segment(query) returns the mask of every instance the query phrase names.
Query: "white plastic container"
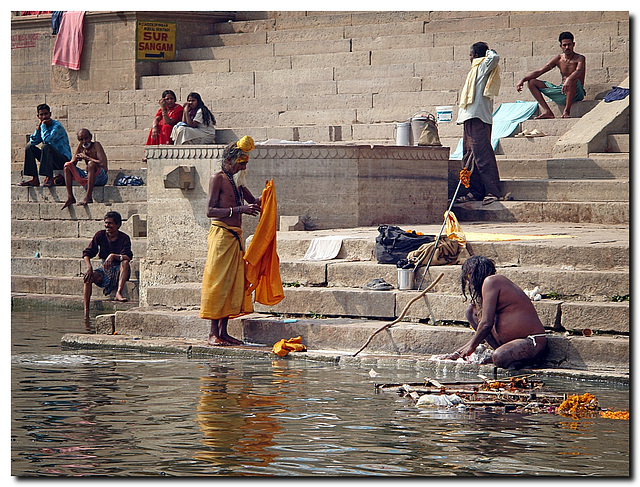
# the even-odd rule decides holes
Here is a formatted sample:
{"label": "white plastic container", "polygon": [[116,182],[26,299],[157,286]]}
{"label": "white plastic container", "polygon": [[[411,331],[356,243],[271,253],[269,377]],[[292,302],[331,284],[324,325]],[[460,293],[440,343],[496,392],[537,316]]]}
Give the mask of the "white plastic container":
{"label": "white plastic container", "polygon": [[427,121],[427,117],[415,117],[411,119],[411,128],[413,140],[413,145],[416,146],[418,145],[418,142],[423,129]]}
{"label": "white plastic container", "polygon": [[411,268],[402,269],[404,268],[398,268],[398,272],[397,287],[400,290],[409,290],[414,289],[414,270]]}
{"label": "white plastic container", "polygon": [[401,146],[407,146],[411,145],[411,122],[403,122],[401,123],[397,123],[395,129],[395,133],[396,145]]}
{"label": "white plastic container", "polygon": [[443,122],[451,122],[452,118],[453,106],[436,106],[436,117],[438,123]]}

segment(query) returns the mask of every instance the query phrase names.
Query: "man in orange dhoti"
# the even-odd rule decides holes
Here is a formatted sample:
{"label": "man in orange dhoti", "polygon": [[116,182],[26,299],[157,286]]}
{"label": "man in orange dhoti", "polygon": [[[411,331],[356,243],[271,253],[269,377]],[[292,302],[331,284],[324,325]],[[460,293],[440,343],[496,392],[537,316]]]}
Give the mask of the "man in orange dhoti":
{"label": "man in orange dhoti", "polygon": [[228,318],[253,312],[251,296],[245,293],[245,265],[243,257],[242,232],[242,214],[256,216],[260,213],[261,197],[255,198],[244,185],[244,175],[249,159],[249,152],[255,147],[251,137],[245,136],[240,140],[227,145],[222,154],[221,170],[212,175],[209,184],[209,193],[207,205],[207,217],[212,219],[208,237],[208,253],[203,277],[201,301],[200,318],[211,320],[208,343],[213,346],[243,345],[242,341],[230,336],[227,331]]}

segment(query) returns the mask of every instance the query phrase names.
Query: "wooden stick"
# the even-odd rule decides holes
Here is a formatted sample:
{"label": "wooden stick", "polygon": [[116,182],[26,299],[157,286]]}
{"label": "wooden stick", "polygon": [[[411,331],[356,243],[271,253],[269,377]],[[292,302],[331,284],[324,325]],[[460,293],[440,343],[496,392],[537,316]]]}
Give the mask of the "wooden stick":
{"label": "wooden stick", "polygon": [[368,339],[366,343],[353,355],[353,357],[357,356],[359,353],[367,347],[375,335],[384,330],[396,324],[403,319],[407,312],[410,306],[419,299],[421,298],[439,282],[444,275],[442,272],[428,287],[417,296],[410,301],[405,307],[399,316],[393,322],[386,324],[373,333]]}

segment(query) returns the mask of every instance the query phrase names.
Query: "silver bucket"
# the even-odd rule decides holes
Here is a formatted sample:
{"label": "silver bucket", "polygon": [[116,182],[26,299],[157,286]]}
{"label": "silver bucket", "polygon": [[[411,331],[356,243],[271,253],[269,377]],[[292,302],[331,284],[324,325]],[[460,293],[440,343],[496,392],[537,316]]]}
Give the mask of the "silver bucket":
{"label": "silver bucket", "polygon": [[397,288],[400,290],[409,290],[414,289],[414,270],[411,268],[402,269],[404,268],[398,268]]}

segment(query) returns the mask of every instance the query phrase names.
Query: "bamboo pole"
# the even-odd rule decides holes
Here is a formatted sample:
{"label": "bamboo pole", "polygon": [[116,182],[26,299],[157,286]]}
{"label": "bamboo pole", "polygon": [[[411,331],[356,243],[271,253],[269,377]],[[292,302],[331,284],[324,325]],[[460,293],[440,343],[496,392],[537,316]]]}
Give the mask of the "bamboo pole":
{"label": "bamboo pole", "polygon": [[393,322],[386,324],[380,328],[371,335],[366,342],[353,356],[354,357],[356,356],[369,345],[374,336],[385,329],[389,328],[403,319],[411,305],[419,299],[421,298],[430,290],[441,280],[445,273],[441,273],[428,287],[417,296],[407,303],[407,304],[399,316]]}

